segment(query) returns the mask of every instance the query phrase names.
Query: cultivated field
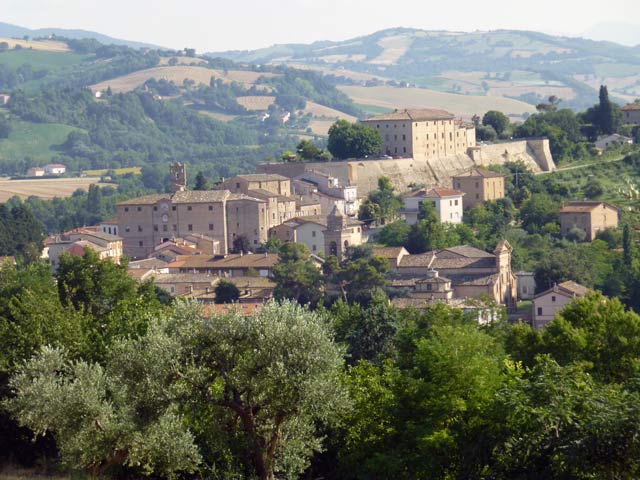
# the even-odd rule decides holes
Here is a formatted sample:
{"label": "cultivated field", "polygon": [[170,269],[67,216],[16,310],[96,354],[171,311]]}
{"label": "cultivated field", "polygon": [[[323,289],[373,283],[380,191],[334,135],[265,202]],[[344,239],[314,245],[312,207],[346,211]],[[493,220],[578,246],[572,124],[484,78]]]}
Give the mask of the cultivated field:
{"label": "cultivated field", "polygon": [[311,113],[314,118],[319,117],[325,119],[345,119],[351,122],[356,121],[356,117],[353,116],[329,107],[324,106],[307,100],[305,109],[302,111],[305,113]]}
{"label": "cultivated field", "polygon": [[9,46],[9,49],[13,49],[17,45],[25,49],[29,49],[54,52],[66,52],[70,50],[67,44],[63,42],[43,40],[33,41],[35,40],[28,40],[28,41],[10,38],[0,37],[0,42],[7,42]]}
{"label": "cultivated field", "polygon": [[495,109],[515,117],[520,117],[525,113],[536,113],[535,107],[526,103],[511,99],[496,97],[460,95],[416,88],[398,88],[386,86],[378,87],[341,86],[337,87],[346,94],[357,104],[370,105],[392,109],[399,108],[441,108],[464,118],[470,118],[475,114],[481,115],[487,111]]}
{"label": "cultivated field", "polygon": [[12,69],[16,69],[25,64],[30,64],[34,70],[44,69],[49,70],[56,70],[65,67],[78,64],[92,57],[91,55],[85,55],[79,54],[69,51],[61,51],[57,52],[26,49],[25,48],[18,50],[10,50],[0,54],[0,63]]}
{"label": "cultivated field", "polygon": [[[137,175],[141,174],[141,167],[125,167],[123,168],[113,169],[114,174],[119,175],[123,175],[129,173],[133,173],[131,174]],[[88,176],[91,177],[101,176],[106,174],[110,171],[107,169],[96,169],[94,170],[85,170],[81,173]]]}
{"label": "cultivated field", "polygon": [[33,180],[0,180],[0,203],[4,202],[16,195],[22,198],[26,198],[30,196],[36,196],[45,199],[50,199],[54,197],[66,197],[70,196],[78,189],[88,190],[89,186],[96,183],[100,186],[105,186],[108,184],[99,184],[99,178],[86,178],[64,178]]}
{"label": "cultivated field", "polygon": [[198,113],[205,115],[219,121],[225,122],[229,122],[234,120],[239,117],[237,116],[239,115],[224,114],[226,113],[217,112],[213,112],[205,110],[198,110]]}
{"label": "cultivated field", "polygon": [[373,64],[388,65],[394,65],[407,51],[415,39],[409,35],[398,35],[396,36],[388,36],[378,41],[378,45],[384,49],[380,55],[369,62]]}
{"label": "cultivated field", "polygon": [[95,84],[90,87],[93,92],[97,91],[106,90],[109,86],[114,93],[122,93],[131,91],[145,83],[149,79],[154,78],[157,80],[164,79],[168,81],[173,81],[176,85],[181,86],[186,78],[192,80],[197,84],[204,84],[208,85],[212,77],[221,79],[225,82],[237,82],[249,87],[254,84],[261,77],[272,77],[277,74],[269,73],[246,71],[224,71],[195,66],[164,66],[146,69]]}
{"label": "cultivated field", "polygon": [[244,107],[248,110],[253,111],[258,111],[267,110],[275,101],[275,96],[240,96],[236,98],[238,104]]}
{"label": "cultivated field", "polygon": [[318,135],[326,136],[330,127],[335,123],[335,120],[324,120],[312,119],[309,123],[309,127],[313,133],[313,134]]}

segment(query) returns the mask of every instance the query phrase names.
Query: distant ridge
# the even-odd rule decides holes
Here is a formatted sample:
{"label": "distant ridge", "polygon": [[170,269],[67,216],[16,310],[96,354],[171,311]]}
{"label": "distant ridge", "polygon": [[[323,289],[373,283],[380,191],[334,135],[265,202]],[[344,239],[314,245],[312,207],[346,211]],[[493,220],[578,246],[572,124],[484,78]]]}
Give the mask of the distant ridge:
{"label": "distant ridge", "polygon": [[113,44],[118,45],[122,45],[137,49],[141,48],[162,49],[167,49],[166,47],[162,47],[155,45],[146,43],[120,39],[101,34],[96,32],[78,29],[44,28],[32,29],[2,22],[0,22],[0,37],[17,37],[21,38],[26,35],[32,38],[43,37],[53,35],[65,37],[73,39],[92,38],[103,44],[108,45]]}

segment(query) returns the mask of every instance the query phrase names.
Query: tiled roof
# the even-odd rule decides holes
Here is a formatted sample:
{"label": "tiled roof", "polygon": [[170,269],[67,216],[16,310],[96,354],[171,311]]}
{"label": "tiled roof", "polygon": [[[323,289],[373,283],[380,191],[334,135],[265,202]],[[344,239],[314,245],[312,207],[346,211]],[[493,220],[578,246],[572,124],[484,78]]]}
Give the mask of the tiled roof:
{"label": "tiled roof", "polygon": [[[170,268],[177,266],[182,269],[197,268],[224,269],[245,268],[253,267],[254,268],[272,268],[279,260],[279,255],[268,253],[266,254],[247,254],[243,255],[237,254],[230,254],[226,256],[215,256],[211,257],[203,255],[195,255],[184,258],[180,258],[179,262],[168,264]],[[173,265],[175,263],[180,263],[180,265]]]}
{"label": "tiled roof", "polygon": [[164,193],[166,194],[154,194],[143,196],[128,200],[116,203],[118,206],[141,205],[151,205],[156,203],[162,199],[170,200],[171,196],[172,195]]}
{"label": "tiled roof", "polygon": [[256,314],[260,312],[264,305],[261,301],[254,303],[244,303],[222,304],[210,304],[202,306],[202,313],[204,317],[209,317],[216,315],[234,314],[235,313],[248,316]]}
{"label": "tiled roof", "polygon": [[248,174],[238,175],[229,179],[228,181],[231,181],[237,178],[242,179],[253,182],[254,181],[277,181],[290,180],[290,178],[277,174],[258,173],[254,174]]}
{"label": "tiled roof", "polygon": [[396,259],[401,253],[404,249],[405,256],[408,256],[408,252],[402,247],[378,247],[372,249],[372,255],[389,259]]}
{"label": "tiled roof", "polygon": [[111,225],[117,225],[118,223],[117,217],[114,217],[100,222],[100,224]]}
{"label": "tiled roof", "polygon": [[172,204],[191,203],[200,203],[221,202],[227,200],[230,193],[228,190],[208,190],[206,191],[183,191],[174,193],[171,199]]}
{"label": "tiled roof", "polygon": [[89,230],[80,228],[78,229],[66,232],[62,235],[79,235],[98,238],[105,241],[112,242],[121,241],[122,237],[114,235],[100,231],[94,230]]}
{"label": "tiled roof", "polygon": [[421,254],[419,255],[405,255],[400,261],[399,268],[413,268],[417,267],[424,268],[430,267],[436,270],[451,270],[467,268],[479,268],[486,269],[495,267],[495,257],[475,258],[458,257],[448,258],[439,258],[436,254],[436,258],[432,261],[432,256],[429,254]]}
{"label": "tiled roof", "polygon": [[155,274],[154,279],[155,283],[160,284],[189,283],[202,283],[213,284],[214,280],[216,283],[220,278],[206,274],[180,273],[162,273],[160,274]]}
{"label": "tiled roof", "polygon": [[640,104],[635,104],[629,104],[622,107],[621,106],[621,110],[625,111],[629,111],[640,110]]}
{"label": "tiled roof", "polygon": [[489,286],[495,284],[499,279],[499,273],[487,275],[450,275],[450,277],[452,284],[457,287],[460,286]]}
{"label": "tiled roof", "polygon": [[371,122],[375,121],[398,120],[421,121],[446,120],[454,119],[454,115],[444,110],[438,109],[409,109],[397,110],[369,118],[364,121]]}
{"label": "tiled roof", "polygon": [[559,284],[555,285],[551,288],[547,290],[536,295],[534,299],[538,298],[553,292],[565,295],[571,297],[581,297],[587,294],[589,290],[588,288],[576,282],[572,281],[566,281]]}
{"label": "tiled roof", "polygon": [[417,192],[412,195],[413,197],[428,198],[439,198],[446,197],[461,196],[465,195],[465,192],[453,189],[441,187],[434,187],[428,190],[421,190]]}
{"label": "tiled roof", "polygon": [[465,177],[473,177],[492,178],[497,178],[506,176],[497,172],[476,168],[471,169],[471,170],[452,176],[452,178]]}
{"label": "tiled roof", "polygon": [[617,208],[605,202],[597,201],[574,201],[576,202],[571,202],[567,205],[561,208],[560,213],[579,213],[590,212],[600,206],[603,205],[613,209]]}

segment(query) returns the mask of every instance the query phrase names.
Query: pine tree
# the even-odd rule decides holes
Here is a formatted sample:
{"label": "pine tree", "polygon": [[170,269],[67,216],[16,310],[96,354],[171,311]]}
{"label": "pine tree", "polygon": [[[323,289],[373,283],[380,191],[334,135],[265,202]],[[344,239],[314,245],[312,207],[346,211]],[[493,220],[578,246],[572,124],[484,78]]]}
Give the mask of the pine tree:
{"label": "pine tree", "polygon": [[208,182],[203,173],[200,170],[196,176],[194,190],[198,191],[202,191],[210,189],[209,188]]}

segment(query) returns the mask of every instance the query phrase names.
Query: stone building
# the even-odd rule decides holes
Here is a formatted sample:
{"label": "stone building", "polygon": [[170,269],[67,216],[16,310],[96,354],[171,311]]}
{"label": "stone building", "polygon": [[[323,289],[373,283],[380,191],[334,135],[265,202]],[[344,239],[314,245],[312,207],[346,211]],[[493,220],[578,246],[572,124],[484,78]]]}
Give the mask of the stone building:
{"label": "stone building", "polygon": [[292,184],[294,193],[303,197],[317,200],[321,206],[321,212],[318,214],[327,215],[336,205],[345,215],[352,216],[357,215],[360,206],[357,189],[356,185],[341,185],[338,178],[318,170],[309,170],[294,178]]}
{"label": "stone building", "polygon": [[560,212],[561,233],[566,236],[574,228],[578,228],[582,230],[586,233],[585,240],[590,242],[594,240],[598,232],[610,228],[618,228],[618,212],[617,208],[605,202],[597,201],[574,201],[563,207]]}
{"label": "stone building", "polygon": [[625,124],[636,125],[640,125],[640,104],[633,103],[621,107],[622,115],[622,122]]}
{"label": "stone building", "polygon": [[350,225],[349,220],[336,206],[327,217],[327,227],[324,231],[324,250],[326,255],[333,255],[342,261],[343,254],[349,246],[358,245],[362,244],[362,230],[361,225]]}
{"label": "stone building", "polygon": [[100,259],[109,259],[118,264],[123,254],[123,242],[121,237],[103,232],[95,227],[85,227],[76,229],[57,235],[48,238],[45,242],[47,250],[47,255],[50,261],[52,270],[55,274],[58,268],[60,255],[67,252],[73,255],[84,255],[84,249],[87,248],[95,251]]}
{"label": "stone building", "polygon": [[452,177],[453,188],[464,192],[463,209],[471,208],[486,201],[494,201],[505,197],[504,175],[496,172],[475,168]]}
{"label": "stone building", "polygon": [[456,119],[454,115],[443,110],[433,109],[403,109],[372,117],[362,121],[366,125],[376,129],[381,135],[383,142],[383,151],[386,155],[419,158],[438,158],[467,153],[467,149],[476,145],[475,132],[475,127],[464,123]]}
{"label": "stone building", "polygon": [[238,235],[246,235],[251,245],[257,246],[267,239],[268,227],[266,202],[246,195],[222,190],[223,191],[178,191],[172,194],[153,194],[117,203],[118,232],[123,239],[124,254],[133,258],[144,258],[154,251],[155,246],[173,238],[185,236],[196,233],[204,234],[220,242],[220,252],[227,253]]}
{"label": "stone building", "polygon": [[377,256],[384,256],[389,259],[390,273],[396,278],[407,280],[411,280],[411,285],[416,285],[422,280],[433,276],[433,271],[438,272],[438,278],[443,278],[450,281],[454,299],[458,298],[476,298],[487,295],[497,303],[510,307],[514,307],[517,297],[517,280],[511,269],[511,258],[512,248],[507,241],[503,239],[496,247],[493,253],[489,253],[470,246],[460,246],[414,255],[409,254],[406,250],[398,248],[374,249],[373,254]]}
{"label": "stone building", "polygon": [[[299,217],[289,220],[278,226],[274,227],[270,230],[270,235],[285,243],[290,242],[302,243],[306,245],[311,253],[325,255],[325,232],[328,227],[328,216],[317,216],[309,216]],[[362,243],[362,231],[363,223],[355,219],[347,217],[346,224],[346,228],[350,232],[355,229],[354,235],[348,233],[350,245],[358,245]]]}
{"label": "stone building", "polygon": [[544,327],[555,318],[555,316],[559,311],[576,298],[585,296],[589,290],[585,287],[573,281],[567,281],[560,284],[555,285],[551,288],[535,296],[532,303],[532,311],[533,327],[539,329]]}

